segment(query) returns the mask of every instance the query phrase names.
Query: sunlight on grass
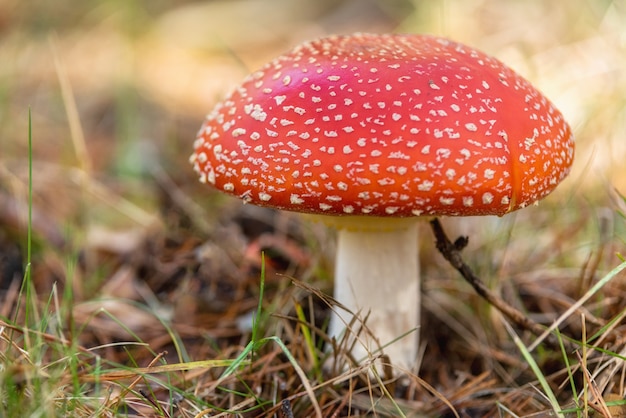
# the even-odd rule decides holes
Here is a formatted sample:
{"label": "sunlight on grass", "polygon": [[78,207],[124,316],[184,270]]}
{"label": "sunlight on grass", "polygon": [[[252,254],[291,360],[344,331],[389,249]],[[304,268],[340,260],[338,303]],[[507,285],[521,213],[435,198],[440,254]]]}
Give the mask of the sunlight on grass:
{"label": "sunlight on grass", "polygon": [[224,379],[232,374],[237,369],[243,365],[248,357],[253,355],[262,347],[268,343],[274,343],[281,349],[300,378],[306,392],[314,408],[317,417],[321,418],[323,415],[312,387],[309,382],[308,377],[286,346],[278,336],[272,336],[263,338],[259,338],[258,334],[259,330],[258,326],[262,311],[263,293],[265,285],[265,257],[262,252],[261,257],[260,288],[259,299],[257,311],[253,323],[251,340],[242,352],[224,372],[220,379]]}
{"label": "sunlight on grass", "polygon": [[596,283],[579,299],[573,304],[551,325],[546,330],[542,335],[537,338],[529,348],[532,352],[543,340],[548,334],[552,332],[563,323],[564,320],[569,317],[583,306],[589,299],[595,295],[612,280],[616,278],[626,267],[626,261],[615,268]]}

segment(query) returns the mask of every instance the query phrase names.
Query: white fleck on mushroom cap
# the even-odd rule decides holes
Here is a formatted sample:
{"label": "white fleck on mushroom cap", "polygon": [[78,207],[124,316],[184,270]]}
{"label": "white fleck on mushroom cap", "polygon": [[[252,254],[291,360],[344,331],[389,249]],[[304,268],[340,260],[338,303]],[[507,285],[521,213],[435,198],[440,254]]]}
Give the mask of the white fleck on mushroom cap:
{"label": "white fleck on mushroom cap", "polygon": [[348,36],[333,36],[306,43],[279,57],[251,75],[208,115],[197,136],[191,160],[202,181],[253,204],[307,213],[335,215],[408,216],[433,215],[501,215],[526,206],[548,195],[569,172],[574,159],[574,141],[570,128],[554,105],[527,81],[498,60],[465,45],[433,36],[356,34]]}

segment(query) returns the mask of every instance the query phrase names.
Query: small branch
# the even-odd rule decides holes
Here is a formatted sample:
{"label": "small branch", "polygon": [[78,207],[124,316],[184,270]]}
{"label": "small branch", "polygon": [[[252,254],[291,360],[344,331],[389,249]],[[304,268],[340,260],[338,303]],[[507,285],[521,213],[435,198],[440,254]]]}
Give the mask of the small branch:
{"label": "small branch", "polygon": [[[476,276],[468,265],[463,260],[461,256],[461,250],[466,247],[469,241],[468,237],[463,236],[456,239],[454,243],[450,241],[438,219],[434,218],[430,223],[434,234],[436,238],[436,246],[439,251],[444,257],[455,269],[459,271],[465,280],[474,288],[477,293],[517,326],[521,329],[527,330],[537,336],[543,335],[545,328],[535,322],[506,302],[496,294],[486,287],[484,283]],[[545,341],[548,345],[556,348],[560,347],[559,341],[551,334]],[[565,347],[569,349],[573,348],[568,340],[564,339],[562,341]]]}

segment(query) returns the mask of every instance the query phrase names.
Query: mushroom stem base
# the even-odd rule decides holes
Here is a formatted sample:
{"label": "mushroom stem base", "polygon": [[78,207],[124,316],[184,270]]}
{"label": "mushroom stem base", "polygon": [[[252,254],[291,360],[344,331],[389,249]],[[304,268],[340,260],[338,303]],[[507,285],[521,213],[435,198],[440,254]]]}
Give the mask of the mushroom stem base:
{"label": "mushroom stem base", "polygon": [[[339,230],[335,278],[334,298],[358,317],[354,322],[352,314],[336,307],[329,326],[329,335],[336,338],[341,347],[352,347],[351,354],[359,361],[382,352],[388,356],[394,366],[410,369],[416,367],[419,338],[418,330],[420,306],[417,220],[413,220],[399,229],[380,231],[362,231],[345,229]],[[366,328],[362,327],[364,319]],[[352,322],[349,328],[345,327]]]}

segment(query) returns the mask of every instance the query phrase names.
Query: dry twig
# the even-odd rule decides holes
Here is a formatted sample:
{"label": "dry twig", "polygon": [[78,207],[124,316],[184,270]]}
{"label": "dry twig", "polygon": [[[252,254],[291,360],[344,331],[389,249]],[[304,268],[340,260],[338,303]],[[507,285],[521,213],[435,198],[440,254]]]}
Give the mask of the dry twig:
{"label": "dry twig", "polygon": [[[527,330],[537,336],[542,335],[546,329],[509,304],[488,288],[485,285],[473,272],[469,266],[464,262],[461,256],[462,249],[466,247],[469,241],[469,237],[463,236],[457,238],[453,244],[447,236],[438,218],[434,218],[430,223],[434,234],[436,238],[436,246],[439,251],[444,257],[463,277],[475,290],[478,294],[521,329]],[[545,341],[546,344],[558,350],[560,347],[559,341],[551,334]],[[570,350],[576,348],[567,340],[562,338],[562,342],[566,349]]]}

